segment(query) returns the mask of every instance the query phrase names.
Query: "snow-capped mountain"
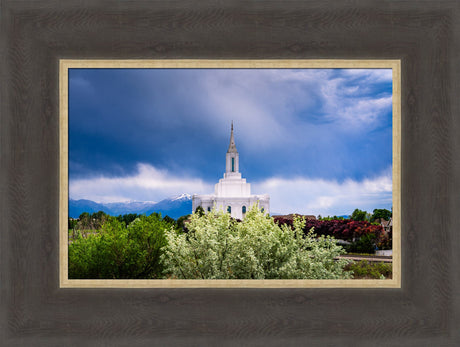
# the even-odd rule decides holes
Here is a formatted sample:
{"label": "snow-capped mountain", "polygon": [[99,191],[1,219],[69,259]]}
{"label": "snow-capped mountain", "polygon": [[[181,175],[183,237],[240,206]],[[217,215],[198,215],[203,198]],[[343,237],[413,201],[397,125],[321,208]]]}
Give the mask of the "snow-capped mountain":
{"label": "snow-capped mountain", "polygon": [[187,194],[182,194],[182,195],[162,200],[153,206],[153,207],[146,211],[147,216],[148,215],[154,212],[158,212],[162,214],[163,217],[167,215],[175,219],[179,218],[178,217],[192,213],[192,199],[191,195]]}
{"label": "snow-capped mountain", "polygon": [[182,194],[176,197],[170,198],[171,201],[182,200],[180,201],[190,200],[192,198],[190,194],[183,193],[185,194]]}
{"label": "snow-capped mountain", "polygon": [[77,218],[84,212],[92,213],[102,211],[110,215],[116,216],[120,215],[133,213],[149,215],[154,212],[159,212],[163,216],[167,215],[175,219],[181,216],[189,214],[192,212],[192,197],[188,194],[182,194],[158,202],[146,201],[134,201],[105,203],[99,203],[89,200],[77,200],[69,199],[69,217],[73,218]]}

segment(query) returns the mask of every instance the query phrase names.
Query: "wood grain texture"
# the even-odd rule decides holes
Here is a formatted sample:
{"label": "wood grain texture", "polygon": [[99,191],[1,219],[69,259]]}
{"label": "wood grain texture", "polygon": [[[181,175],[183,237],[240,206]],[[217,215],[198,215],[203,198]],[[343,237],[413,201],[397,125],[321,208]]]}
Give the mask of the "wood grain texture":
{"label": "wood grain texture", "polygon": [[[460,9],[458,1],[346,1],[294,1],[284,4],[279,1],[199,1],[128,1],[2,1],[0,5],[1,24],[0,203],[0,345],[9,346],[228,346],[305,346],[454,346],[460,344],[460,267],[458,226],[460,222],[460,125],[458,92],[460,85],[459,61]],[[58,212],[59,202],[59,116],[58,61],[62,58],[147,59],[198,58],[221,59],[402,59],[402,289],[59,289],[58,268],[59,250]]]}

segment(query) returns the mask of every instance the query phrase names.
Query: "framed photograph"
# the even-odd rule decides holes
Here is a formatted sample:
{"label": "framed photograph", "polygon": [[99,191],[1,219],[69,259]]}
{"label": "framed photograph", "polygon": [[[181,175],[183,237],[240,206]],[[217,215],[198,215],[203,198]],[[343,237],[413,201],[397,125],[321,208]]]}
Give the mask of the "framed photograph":
{"label": "framed photograph", "polygon": [[[61,287],[253,287],[257,288],[318,287],[376,287],[399,288],[401,283],[400,258],[400,60],[218,60],[60,60],[61,235],[60,258]],[[325,249],[312,248],[307,234],[313,227],[313,232],[337,239],[340,243],[325,257]],[[303,232],[301,245],[292,243],[282,225],[293,227],[291,217],[296,214],[305,218]],[[376,257],[375,249],[386,247],[390,256]],[[265,215],[261,220],[249,210],[257,208]],[[195,221],[197,208],[203,210],[203,216]],[[218,183],[216,172],[226,171]],[[264,222],[271,215],[274,219],[271,226]],[[154,225],[150,213],[159,214]],[[215,222],[227,226],[216,230]],[[251,184],[260,194],[251,194]],[[225,211],[231,218],[219,215],[219,211]],[[379,215],[380,210],[389,214],[385,218]],[[322,241],[313,237],[315,247]],[[377,268],[384,269],[386,277]]]}
{"label": "framed photograph", "polygon": [[[455,1],[416,1],[392,2],[359,0],[351,2],[322,1],[121,1],[0,1],[0,234],[0,345],[11,346],[281,346],[455,346],[460,344],[459,279],[460,169],[460,109],[458,68],[460,9]],[[345,80],[347,69],[391,69],[391,104],[385,88],[371,108],[385,110],[387,123],[373,133],[363,132],[369,143],[390,140],[391,151],[382,145],[375,155],[378,169],[370,178],[391,177],[391,199],[400,238],[393,237],[393,279],[182,279],[170,269],[170,278],[69,278],[69,237],[80,237],[69,233],[70,200],[89,200],[115,208],[114,204],[128,200],[157,203],[170,197],[190,193],[189,210],[206,217],[210,201],[225,219],[237,212],[288,216],[291,212],[323,218],[354,214],[352,209],[325,210],[333,199],[313,200],[315,207],[322,201],[324,210],[299,209],[293,199],[287,210],[281,210],[283,190],[293,196],[287,181],[309,170],[305,165],[297,166],[291,156],[299,151],[317,164],[337,161],[336,172],[310,177],[318,190],[327,191],[333,179],[341,189],[345,185],[337,171],[346,169],[332,144],[341,141],[344,155],[351,148],[365,157],[376,148],[336,135],[327,154],[319,144],[327,124],[319,124],[322,115],[354,114],[364,103],[338,100],[311,119],[315,98],[301,99],[306,103],[300,106],[292,78],[274,93],[270,83],[240,84],[247,89],[235,90],[235,74],[219,81],[209,74],[208,96],[198,108],[191,95],[203,91],[204,81],[195,76],[180,86],[167,76],[157,85],[162,76],[144,76],[151,89],[140,88],[139,78],[99,78],[102,71],[159,71],[200,70],[259,72],[324,69],[324,80],[313,80],[312,95],[325,93],[334,69],[338,81],[329,93],[353,96],[361,92]],[[152,180],[132,181],[129,191],[137,191],[137,195],[125,194],[127,178],[141,176],[141,168],[162,178],[164,195],[153,195]],[[171,178],[190,183],[203,180],[203,189],[167,191]],[[271,134],[284,146],[275,147],[255,120],[263,115]],[[391,205],[368,206],[341,199],[359,213],[377,208],[391,210]],[[197,110],[204,121],[193,128],[185,114]],[[270,160],[279,161],[293,173],[288,177],[275,171]],[[234,200],[223,200],[220,193],[246,186]],[[179,136],[168,147],[159,145],[158,138],[170,139],[174,129]],[[152,101],[170,117],[153,117]],[[264,205],[254,213],[249,207],[254,195]],[[364,181],[356,165],[349,184]],[[118,216],[128,226],[120,211],[111,211],[114,227]],[[258,94],[271,95],[260,103],[250,103]],[[297,126],[287,123],[296,118],[310,120]],[[226,86],[229,98],[222,98],[221,86]],[[131,116],[127,122],[120,122],[119,114]],[[342,130],[355,126],[349,118]],[[276,95],[285,97],[284,110]],[[274,134],[272,124],[280,124],[279,132]],[[304,131],[304,144],[295,142]],[[242,76],[243,81],[265,81]],[[228,189],[226,177],[236,184]],[[282,181],[284,189],[271,190]],[[115,86],[124,87],[112,94]]]}

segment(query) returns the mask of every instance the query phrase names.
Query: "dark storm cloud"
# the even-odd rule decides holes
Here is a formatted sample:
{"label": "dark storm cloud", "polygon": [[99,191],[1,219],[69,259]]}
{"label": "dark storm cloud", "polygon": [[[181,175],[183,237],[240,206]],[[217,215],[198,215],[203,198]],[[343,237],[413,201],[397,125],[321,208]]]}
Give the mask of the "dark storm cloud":
{"label": "dark storm cloud", "polygon": [[[146,176],[139,168],[139,163],[165,173],[160,179],[167,181],[167,177],[197,183],[194,187],[209,187],[221,177],[229,138],[230,122],[234,120],[236,145],[240,153],[240,167],[244,177],[255,183],[267,181],[274,177],[290,180],[302,178],[342,183],[348,180],[356,181],[385,176],[391,166],[392,110],[391,70],[317,70],[313,69],[293,70],[241,69],[237,70],[157,69],[72,69],[69,74],[69,179],[74,183],[103,178],[111,184],[117,179]],[[79,195],[85,195],[79,184]]]}

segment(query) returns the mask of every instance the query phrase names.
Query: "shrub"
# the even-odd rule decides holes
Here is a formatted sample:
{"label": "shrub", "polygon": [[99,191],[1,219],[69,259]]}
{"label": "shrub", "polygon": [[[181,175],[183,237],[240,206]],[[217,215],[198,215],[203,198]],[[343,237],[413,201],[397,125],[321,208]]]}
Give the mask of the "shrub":
{"label": "shrub", "polygon": [[345,267],[347,271],[353,271],[353,278],[358,279],[377,279],[392,278],[392,264],[390,263],[378,262],[380,263],[372,263],[365,260],[349,264]]}
{"label": "shrub", "polygon": [[140,218],[141,216],[140,214],[132,213],[128,214],[120,215],[119,216],[115,218],[121,222],[123,222],[126,224],[124,225],[128,225],[132,222],[137,218]]}
{"label": "shrub", "polygon": [[384,250],[392,249],[392,231],[390,230],[389,232],[385,233],[381,233],[377,239],[376,244],[379,250]]}
{"label": "shrub", "polygon": [[186,222],[190,217],[191,215],[189,214],[187,215],[185,215],[178,218],[176,222],[176,227],[178,231],[180,231],[187,232],[186,223]]}
{"label": "shrub", "polygon": [[[304,228],[304,233],[307,234],[311,228],[314,228],[316,234],[321,235],[331,236],[335,238],[347,241],[352,243],[352,249],[361,249],[361,253],[374,253],[376,245],[380,249],[384,248],[391,249],[391,235],[384,235],[382,226],[372,224],[367,221],[356,221],[348,219],[331,220],[331,219],[320,220],[312,219],[307,219]],[[285,224],[292,226],[292,219],[285,216],[275,216],[274,219],[279,225]]]}
{"label": "shrub", "polygon": [[372,234],[368,234],[361,236],[358,240],[350,244],[345,246],[347,253],[364,253],[371,254],[375,253],[375,245],[376,235]]}
{"label": "shrub", "polygon": [[149,278],[157,278],[161,277],[163,269],[160,259],[162,249],[166,243],[164,230],[171,227],[171,223],[164,221],[159,214],[153,214],[147,217],[141,216],[137,218],[126,227],[125,222],[109,216],[99,231],[89,234],[85,237],[78,235],[69,245],[69,278],[76,279],[112,279],[121,278],[126,279]]}
{"label": "shrub", "polygon": [[192,214],[187,225],[188,233],[179,233],[172,228],[166,232],[167,244],[164,249],[163,259],[165,267],[165,272],[169,278],[195,279],[299,279],[303,278],[316,279],[330,279],[349,278],[351,274],[342,269],[350,261],[343,259],[334,260],[338,256],[344,253],[342,247],[338,246],[333,238],[322,236],[318,238],[311,231],[305,235],[303,231],[305,220],[300,218],[295,218],[292,229],[288,225],[278,226],[273,219],[261,212],[257,207],[253,207],[247,213],[243,222],[238,222],[230,217],[227,213],[213,211],[204,215]]}

